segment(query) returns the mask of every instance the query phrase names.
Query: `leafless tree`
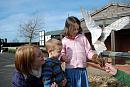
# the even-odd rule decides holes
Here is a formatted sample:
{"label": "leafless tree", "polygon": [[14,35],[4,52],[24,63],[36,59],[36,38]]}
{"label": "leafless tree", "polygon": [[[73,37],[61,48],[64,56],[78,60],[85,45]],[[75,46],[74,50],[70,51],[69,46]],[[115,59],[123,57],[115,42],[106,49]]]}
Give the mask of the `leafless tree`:
{"label": "leafless tree", "polygon": [[40,32],[43,28],[43,24],[44,24],[40,18],[38,17],[34,17],[32,18],[28,20],[26,20],[28,21],[21,24],[20,25],[20,30],[19,28],[20,34],[20,36],[24,37],[26,41],[28,41],[30,45],[32,42],[32,40],[36,39],[36,38],[39,34],[39,30]]}

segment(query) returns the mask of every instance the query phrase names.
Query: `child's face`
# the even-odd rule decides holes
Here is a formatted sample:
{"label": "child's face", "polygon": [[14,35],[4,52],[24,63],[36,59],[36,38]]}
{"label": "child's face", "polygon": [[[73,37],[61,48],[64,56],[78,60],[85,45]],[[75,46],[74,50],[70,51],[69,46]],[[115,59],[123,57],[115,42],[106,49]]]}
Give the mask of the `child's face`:
{"label": "child's face", "polygon": [[74,27],[72,34],[71,32],[73,38],[74,37],[75,37],[79,31],[79,26],[76,22],[75,25],[75,29]]}
{"label": "child's face", "polygon": [[75,29],[72,36],[75,37],[79,31],[78,29]]}
{"label": "child's face", "polygon": [[62,54],[61,53],[62,48],[60,47],[56,49],[54,49],[51,53],[51,57],[54,58],[60,58],[58,57]]}

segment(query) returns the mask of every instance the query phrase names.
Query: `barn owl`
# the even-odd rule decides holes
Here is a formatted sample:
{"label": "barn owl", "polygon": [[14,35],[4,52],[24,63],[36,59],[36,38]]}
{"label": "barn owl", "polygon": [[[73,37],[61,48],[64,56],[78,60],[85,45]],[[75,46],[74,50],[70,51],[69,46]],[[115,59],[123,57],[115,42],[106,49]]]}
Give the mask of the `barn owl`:
{"label": "barn owl", "polygon": [[121,29],[126,26],[126,25],[130,23],[130,17],[129,16],[123,17],[117,20],[111,24],[103,28],[102,28],[95,24],[94,20],[92,18],[89,13],[84,10],[86,9],[81,8],[81,12],[83,17],[85,21],[85,23],[87,27],[91,34],[92,38],[92,43],[98,55],[102,52],[108,49],[106,47],[104,43],[104,42],[110,34],[112,30],[117,31]]}

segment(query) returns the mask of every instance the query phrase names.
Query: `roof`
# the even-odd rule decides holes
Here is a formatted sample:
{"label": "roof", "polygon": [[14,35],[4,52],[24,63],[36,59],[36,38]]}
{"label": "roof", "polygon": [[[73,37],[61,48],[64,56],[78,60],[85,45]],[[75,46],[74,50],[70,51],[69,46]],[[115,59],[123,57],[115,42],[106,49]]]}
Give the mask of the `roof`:
{"label": "roof", "polygon": [[[117,4],[111,3],[109,4],[108,4],[98,10],[97,10],[90,12],[91,17],[95,20],[108,19],[106,18],[110,19],[108,18],[113,18],[116,17],[114,18],[121,16],[119,17],[130,16],[130,4],[121,4],[117,3],[119,4],[115,3]],[[125,11],[120,9],[110,8],[116,6],[117,8],[122,7],[120,8],[125,8],[125,10]],[[81,21],[82,22],[85,20],[82,18]],[[129,10],[126,11],[127,8]],[[109,12],[105,12],[105,10],[107,11]],[[113,11],[116,10],[116,12]],[[107,13],[107,18],[106,16]],[[98,18],[97,16],[98,14]],[[99,16],[100,14],[100,18]],[[102,13],[104,14],[101,14]]]}
{"label": "roof", "polygon": [[50,31],[45,33],[45,36],[50,35],[54,35],[63,34],[63,30],[58,30],[54,31]]}
{"label": "roof", "polygon": [[[129,5],[125,4],[109,4],[105,6],[100,9],[95,11],[92,13],[90,13],[91,16],[97,25],[100,25],[104,24],[105,21],[105,26],[109,25],[110,24],[120,18],[126,16],[130,16],[130,3]],[[83,30],[87,30],[87,28],[83,17],[80,21],[81,21],[81,25],[83,28]],[[124,29],[129,29],[130,27],[130,25],[128,25],[124,27],[126,28]]]}
{"label": "roof", "polygon": [[93,16],[98,13],[112,6],[125,7],[126,7],[130,8],[130,4],[121,4],[117,3],[119,4],[112,3],[110,4],[108,4],[100,9],[95,11],[92,13],[91,12],[91,16]]}

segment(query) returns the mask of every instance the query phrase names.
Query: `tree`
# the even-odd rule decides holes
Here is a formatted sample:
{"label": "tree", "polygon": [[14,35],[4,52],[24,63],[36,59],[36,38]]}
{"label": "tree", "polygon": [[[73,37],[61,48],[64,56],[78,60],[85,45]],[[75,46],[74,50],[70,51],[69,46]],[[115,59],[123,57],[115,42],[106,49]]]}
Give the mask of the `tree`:
{"label": "tree", "polygon": [[43,23],[39,17],[34,17],[28,20],[27,21],[27,22],[22,23],[24,24],[20,24],[20,30],[19,28],[20,32],[20,36],[24,37],[26,41],[27,40],[29,43],[30,45],[32,42],[32,40],[36,39],[36,38],[39,34],[39,30],[40,32],[43,28],[42,25],[43,27]]}

